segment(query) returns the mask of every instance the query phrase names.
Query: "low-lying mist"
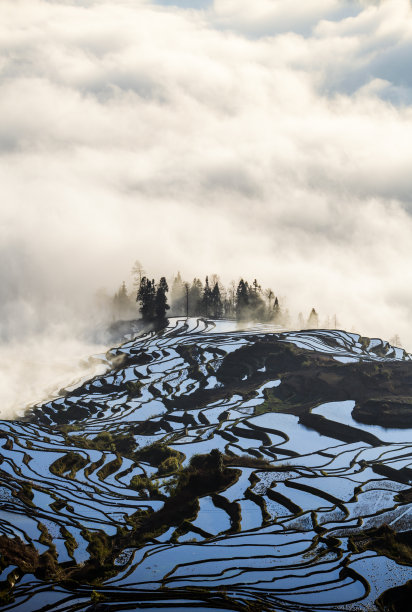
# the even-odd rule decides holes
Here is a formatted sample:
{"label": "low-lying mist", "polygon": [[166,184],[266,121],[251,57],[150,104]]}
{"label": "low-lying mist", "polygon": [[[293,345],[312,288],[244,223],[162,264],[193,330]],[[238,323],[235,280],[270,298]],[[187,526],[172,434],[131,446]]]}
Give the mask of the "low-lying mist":
{"label": "low-lying mist", "polygon": [[[2,320],[2,340],[0,344],[0,419],[8,419],[23,415],[26,408],[61,394],[61,389],[80,382],[106,370],[108,366],[92,356],[105,353],[112,345],[123,341],[123,334],[130,331],[129,325],[113,327],[114,322],[140,318],[133,288],[129,288],[127,301],[120,309],[115,293],[100,291],[91,296],[84,293],[83,307],[78,307],[79,293],[75,304],[55,301],[52,306],[37,299],[31,304],[16,300],[13,304],[10,300]],[[260,321],[287,329],[324,328],[337,328],[372,336],[379,335],[400,345],[398,328],[394,325],[389,335],[375,333],[379,327],[375,321],[367,321],[367,312],[363,323],[355,328],[356,315],[352,319],[352,326],[342,314],[343,308],[338,306],[336,311],[313,313],[304,302],[293,301],[280,296],[280,317],[274,316],[274,294],[268,299],[268,290],[261,290],[261,304],[266,306],[263,313],[246,310],[240,320],[233,322],[233,329],[246,329]],[[181,292],[176,295],[170,311],[171,316],[185,317],[185,295]],[[230,297],[231,290],[222,287],[222,302]],[[195,316],[206,316],[202,309],[195,315],[189,301],[189,314]],[[229,312],[229,317],[236,320],[236,307]],[[385,323],[389,331],[389,316]],[[214,314],[211,310],[209,316],[213,318]],[[181,278],[181,288],[185,286]],[[173,287],[172,277],[169,284]]]}
{"label": "low-lying mist", "polygon": [[0,9],[0,180],[2,185],[0,215],[0,299],[1,409],[6,412],[46,393],[52,378],[78,375],[77,359],[99,351],[104,343],[88,335],[100,320],[94,309],[95,294],[112,296],[124,279],[130,288],[130,267],[136,258],[141,259],[150,277],[170,277],[179,270],[188,282],[215,272],[226,283],[244,277],[271,287],[290,313],[292,326],[315,307],[321,323],[335,314],[342,328],[389,339],[397,334],[406,349],[412,350],[412,285],[409,281],[412,255],[412,177],[408,161],[412,156],[412,86],[408,61],[412,51],[412,10],[408,0],[318,2],[314,8],[296,11],[296,2],[212,2],[156,3],[149,0],[108,2],[53,0],[1,0]]}
{"label": "low-lying mist", "polygon": [[29,335],[24,339],[11,341],[0,346],[0,419],[8,419],[23,415],[26,408],[49,398],[58,396],[61,389],[79,382],[83,378],[88,378],[96,374],[104,372],[107,368],[100,362],[88,359],[90,356],[106,350],[105,345],[90,343],[77,337],[71,337],[66,334],[45,334]]}

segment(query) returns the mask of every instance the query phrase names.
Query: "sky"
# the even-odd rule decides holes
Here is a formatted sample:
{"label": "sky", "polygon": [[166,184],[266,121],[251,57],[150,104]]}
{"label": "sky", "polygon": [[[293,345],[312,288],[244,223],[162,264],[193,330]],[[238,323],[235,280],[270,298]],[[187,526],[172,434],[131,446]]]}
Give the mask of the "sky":
{"label": "sky", "polygon": [[17,352],[23,338],[77,336],[87,323],[90,298],[101,286],[112,292],[129,277],[133,262],[138,258],[151,276],[170,275],[179,270],[186,279],[218,272],[224,282],[244,276],[271,287],[295,314],[316,307],[322,317],[336,313],[343,328],[390,339],[397,332],[407,349],[412,350],[412,285],[411,281],[412,237],[412,9],[409,1],[293,0],[186,0],[182,2],[133,0],[2,0],[0,7],[0,233],[0,337],[4,351],[11,343]]}

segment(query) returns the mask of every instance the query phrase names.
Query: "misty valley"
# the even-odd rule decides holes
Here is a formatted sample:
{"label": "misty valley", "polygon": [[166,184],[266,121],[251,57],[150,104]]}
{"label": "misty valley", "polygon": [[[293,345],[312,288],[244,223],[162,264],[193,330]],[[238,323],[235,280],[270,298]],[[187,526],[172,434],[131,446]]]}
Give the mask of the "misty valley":
{"label": "misty valley", "polygon": [[106,372],[65,391],[57,398],[32,408],[21,420],[2,421],[0,436],[0,586],[1,610],[89,611],[151,609],[326,611],[351,610],[407,611],[412,579],[412,375],[412,356],[388,343],[337,330],[276,331],[271,323],[254,324],[241,332],[235,321],[174,317],[161,329],[129,336],[124,343],[93,359],[106,366]]}

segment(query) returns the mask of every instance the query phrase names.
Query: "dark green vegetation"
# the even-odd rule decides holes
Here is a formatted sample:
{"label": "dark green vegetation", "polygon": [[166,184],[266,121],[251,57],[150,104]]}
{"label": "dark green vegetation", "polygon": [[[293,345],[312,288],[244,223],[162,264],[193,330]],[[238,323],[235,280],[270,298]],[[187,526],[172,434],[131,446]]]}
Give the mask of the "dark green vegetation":
{"label": "dark green vegetation", "polygon": [[381,374],[382,377],[387,377],[391,379],[392,383],[387,385],[388,391],[388,396],[382,395],[377,398],[372,398],[358,404],[353,411],[354,418],[361,423],[370,424],[376,423],[376,415],[379,414],[379,424],[385,427],[409,428],[412,409],[412,397],[408,395],[402,398],[402,392],[409,393],[409,387],[406,378],[408,374],[407,368],[394,368],[390,371],[383,367]]}
{"label": "dark green vegetation", "polygon": [[[359,421],[386,426],[392,405],[404,439],[412,425],[412,361],[388,345],[340,332],[265,333],[251,332],[213,333],[213,324],[185,319],[141,341],[133,340],[107,353],[113,369],[31,412],[23,422],[4,422],[0,436],[0,595],[5,609],[23,610],[29,592],[32,610],[98,610],[103,604],[108,610],[171,607],[318,612],[344,609],[401,610],[410,595],[411,537],[408,515],[412,497],[412,449],[409,442],[387,441],[384,430],[370,430]],[[341,423],[316,411],[329,402],[344,413],[348,406],[356,419]],[[378,557],[383,569],[377,579],[372,561]],[[399,573],[391,583],[385,577],[395,568]]]}
{"label": "dark green vegetation", "polygon": [[144,276],[140,282],[136,300],[140,305],[140,311],[143,321],[164,321],[166,318],[166,311],[170,308],[167,302],[166,294],[168,291],[168,285],[165,277],[162,277],[157,286],[154,280],[150,280]]}
{"label": "dark green vegetation", "polygon": [[[412,531],[406,531],[398,533],[388,526],[384,525],[381,527],[365,531],[350,538],[350,546],[353,551],[357,553],[372,550],[393,560],[402,565],[412,566]],[[383,612],[404,612],[410,608],[412,593],[412,581],[408,581],[406,584],[395,588],[389,589],[378,598],[376,603],[379,610]]]}
{"label": "dark green vegetation", "polygon": [[405,612],[410,609],[412,600],[412,581],[408,581],[404,586],[389,589],[378,598],[376,602],[379,610],[383,612]]}
{"label": "dark green vegetation", "polygon": [[[365,423],[386,426],[399,427],[410,427],[412,414],[412,364],[408,361],[387,361],[379,362],[361,361],[357,363],[339,363],[331,356],[299,348],[293,345],[280,342],[272,336],[256,338],[253,344],[243,347],[227,356],[216,371],[216,377],[223,387],[208,390],[201,388],[189,396],[166,401],[170,407],[181,409],[192,407],[200,408],[231,394],[240,393],[245,397],[252,397],[256,388],[268,381],[279,378],[282,384],[277,387],[265,390],[263,402],[256,407],[255,414],[261,414],[271,411],[287,412],[299,416],[302,423],[326,435],[334,434],[343,441],[348,442],[362,439],[368,443],[379,444],[379,440],[366,432],[360,435],[358,430],[333,422],[333,433],[330,425],[322,416],[310,414],[310,409],[320,403],[352,399],[357,402],[352,415],[357,421]],[[203,378],[198,369],[199,363],[196,353],[196,346],[187,346],[180,347],[179,352],[191,366],[190,375],[194,378]],[[266,372],[259,372],[263,367]]]}
{"label": "dark green vegetation", "polygon": [[[158,494],[157,478],[168,475],[173,477],[168,487],[168,496],[159,495],[166,502],[158,512],[138,511],[128,517],[128,531],[120,530],[112,538],[101,532],[84,531],[83,536],[88,542],[89,560],[80,567],[74,563],[58,564],[55,549],[51,544],[47,530],[43,525],[45,543],[50,544],[49,552],[39,555],[34,547],[23,544],[22,540],[0,536],[0,552],[3,566],[16,565],[20,574],[32,573],[37,577],[65,583],[75,581],[101,584],[107,577],[113,576],[113,562],[125,547],[132,546],[139,547],[163,533],[172,526],[176,526],[176,531],[180,536],[192,528],[186,520],[197,515],[198,498],[211,493],[219,503],[218,493],[235,482],[239,473],[233,466],[238,464],[265,467],[268,463],[247,458],[236,459],[222,455],[217,449],[206,455],[194,455],[186,469],[181,466],[182,454],[164,445],[156,443],[133,453],[131,447],[124,445],[125,436],[117,438],[103,432],[90,441],[75,435],[71,440],[78,448],[108,450],[123,446],[126,456],[133,456],[135,461],[142,460],[159,469],[152,478],[135,476],[131,479],[131,487],[152,496]],[[70,451],[50,465],[51,474],[65,475],[72,480],[78,471],[88,463],[80,454]],[[122,463],[119,459],[105,465],[96,475],[102,480],[119,469]],[[62,534],[68,550],[72,552],[77,546],[69,531],[63,527]],[[30,504],[31,491],[27,491],[28,483],[22,483],[25,504]],[[56,512],[62,508],[55,504]]]}
{"label": "dark green vegetation", "polygon": [[[132,270],[134,280],[133,289],[128,290],[124,281],[107,306],[111,311],[113,318],[129,333],[125,319],[130,319],[136,316],[136,301],[138,305],[138,312],[141,316],[140,324],[154,323],[157,327],[165,323],[167,310],[171,316],[202,317],[210,317],[214,319],[236,319],[240,321],[251,321],[270,322],[290,328],[291,320],[288,309],[282,306],[279,299],[270,287],[264,290],[256,278],[251,282],[242,278],[225,286],[217,274],[206,276],[203,282],[197,276],[190,282],[183,279],[179,272],[168,281],[163,276],[158,283],[148,275],[138,260]],[[319,327],[319,316],[313,307],[306,318],[300,312],[295,325],[297,329]],[[326,318],[323,324],[329,328],[336,328],[338,324],[336,315]],[[170,294],[170,307],[166,299],[170,284],[171,289]]]}
{"label": "dark green vegetation", "polygon": [[382,525],[381,527],[368,530],[355,535],[350,538],[350,547],[356,552],[362,552],[366,550],[372,550],[378,553],[387,556],[401,564],[412,565],[412,531],[406,531],[398,533],[387,525]]}

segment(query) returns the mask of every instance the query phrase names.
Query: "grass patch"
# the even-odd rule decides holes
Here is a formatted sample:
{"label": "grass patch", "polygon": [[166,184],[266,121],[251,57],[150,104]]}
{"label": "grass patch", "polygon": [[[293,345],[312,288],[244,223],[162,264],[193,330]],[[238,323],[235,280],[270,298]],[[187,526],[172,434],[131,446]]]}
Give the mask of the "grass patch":
{"label": "grass patch", "polygon": [[360,534],[354,535],[349,538],[349,547],[356,553],[360,553],[369,550],[373,550],[394,560],[398,563],[404,565],[412,565],[412,531],[396,533],[388,524],[383,526],[365,531]]}
{"label": "grass patch", "polygon": [[126,384],[126,388],[130,397],[140,397],[142,394],[142,390],[143,384],[141,381],[137,380],[138,381],[128,381]]}
{"label": "grass patch", "polygon": [[146,493],[146,496],[153,495],[159,495],[159,486],[158,481],[152,481],[149,477],[142,475],[135,475],[131,480],[130,487],[142,493]]}
{"label": "grass patch", "polygon": [[49,468],[51,473],[57,476],[63,475],[67,473],[69,478],[73,479],[78,471],[86,466],[88,462],[83,456],[74,452],[70,451],[59,458],[51,464]]}

